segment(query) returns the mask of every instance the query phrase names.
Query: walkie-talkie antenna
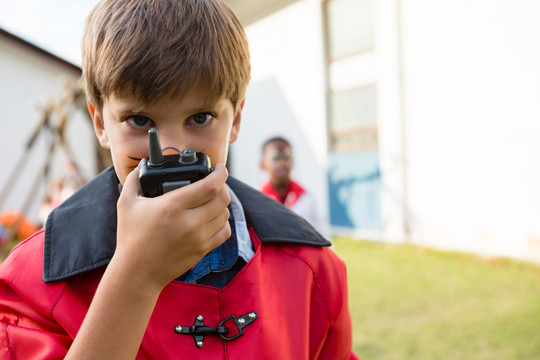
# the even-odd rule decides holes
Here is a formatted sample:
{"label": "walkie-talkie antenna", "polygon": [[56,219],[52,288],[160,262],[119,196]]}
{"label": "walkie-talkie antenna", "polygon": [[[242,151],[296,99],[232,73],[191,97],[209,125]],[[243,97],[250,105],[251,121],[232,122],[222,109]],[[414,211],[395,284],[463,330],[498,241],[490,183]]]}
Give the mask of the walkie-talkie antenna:
{"label": "walkie-talkie antenna", "polygon": [[163,164],[164,160],[159,139],[158,134],[156,128],[151,128],[148,132],[149,138],[148,136],[149,144],[149,155],[148,166],[159,166]]}

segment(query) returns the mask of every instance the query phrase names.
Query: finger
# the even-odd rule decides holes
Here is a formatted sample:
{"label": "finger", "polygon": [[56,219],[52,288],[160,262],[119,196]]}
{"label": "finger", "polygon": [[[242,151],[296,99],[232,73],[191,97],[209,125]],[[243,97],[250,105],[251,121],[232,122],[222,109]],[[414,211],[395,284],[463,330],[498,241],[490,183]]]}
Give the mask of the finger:
{"label": "finger", "polygon": [[208,220],[204,227],[206,229],[208,238],[212,236],[222,228],[228,222],[230,215],[228,208],[224,207],[226,208],[223,209],[213,217]]}
{"label": "finger", "polygon": [[191,184],[167,193],[163,195],[170,197],[178,198],[176,200],[184,204],[188,208],[195,208],[205,203],[214,198],[222,191],[228,176],[227,170],[222,163],[218,163],[215,167],[214,171],[204,178]]}
{"label": "finger", "polygon": [[226,221],[209,239],[207,243],[209,250],[210,251],[216,248],[222,244],[228,239],[230,238],[231,234],[231,229],[228,221]]}
{"label": "finger", "polygon": [[[230,214],[228,208],[223,208],[216,214],[211,216],[207,213],[202,213],[203,217],[199,217],[200,223],[199,221],[197,225],[194,221],[190,223],[193,227],[193,231],[198,233],[200,239],[204,239],[204,243],[209,239],[225,225],[228,221]],[[192,214],[193,218],[197,218],[197,214]]]}
{"label": "finger", "polygon": [[202,204],[198,206],[191,209],[193,214],[201,218],[212,219],[220,214],[223,210],[227,209],[227,208],[230,203],[231,199],[230,195],[229,190],[226,186],[223,186],[219,193],[209,200]]}

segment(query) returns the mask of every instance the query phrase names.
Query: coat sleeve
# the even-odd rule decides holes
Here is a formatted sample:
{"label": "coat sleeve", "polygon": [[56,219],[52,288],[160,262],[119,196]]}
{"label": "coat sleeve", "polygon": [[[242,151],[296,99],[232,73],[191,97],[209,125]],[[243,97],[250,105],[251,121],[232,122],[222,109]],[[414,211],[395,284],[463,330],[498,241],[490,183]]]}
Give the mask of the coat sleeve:
{"label": "coat sleeve", "polygon": [[0,266],[0,359],[61,359],[65,357],[72,340],[65,330],[55,322],[50,313],[55,297],[60,293],[61,288],[55,286],[45,289],[41,276],[41,258],[36,259],[32,244],[21,243]]}
{"label": "coat sleeve", "polygon": [[324,343],[318,356],[318,360],[360,360],[352,351],[352,326],[348,303],[348,296],[346,267],[342,260],[337,257],[333,250],[327,248],[325,250],[328,256],[325,262],[327,266],[323,266],[321,272],[318,274],[321,288],[326,299],[331,321],[331,326],[328,332]]}

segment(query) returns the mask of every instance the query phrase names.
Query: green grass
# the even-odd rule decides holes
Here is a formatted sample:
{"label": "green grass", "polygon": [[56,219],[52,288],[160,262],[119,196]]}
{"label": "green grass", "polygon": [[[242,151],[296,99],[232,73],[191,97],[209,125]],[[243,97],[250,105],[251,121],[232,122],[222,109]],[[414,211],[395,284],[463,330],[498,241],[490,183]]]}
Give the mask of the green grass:
{"label": "green grass", "polygon": [[540,360],[540,266],[504,259],[487,260],[471,255],[431,250],[404,245],[390,245],[340,238],[334,240],[335,250],[348,265],[348,273],[350,308],[353,324],[353,350],[364,360],[380,359],[387,360],[409,359],[420,360],[456,359],[463,360]]}

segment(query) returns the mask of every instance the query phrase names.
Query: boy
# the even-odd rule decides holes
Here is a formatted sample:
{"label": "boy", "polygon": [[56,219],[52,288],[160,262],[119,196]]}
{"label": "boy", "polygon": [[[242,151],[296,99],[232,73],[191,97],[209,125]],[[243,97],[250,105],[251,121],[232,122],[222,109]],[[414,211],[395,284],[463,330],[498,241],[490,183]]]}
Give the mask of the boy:
{"label": "boy", "polygon": [[313,196],[297,182],[291,179],[290,175],[293,165],[293,156],[292,147],[288,140],[280,136],[270,138],[263,144],[262,153],[261,168],[269,174],[269,180],[261,186],[260,190],[264,194],[279,202],[306,220],[322,234],[328,236],[327,232],[317,212],[317,208],[315,200]]}
{"label": "boy", "polygon": [[[290,213],[228,175],[224,166],[228,147],[238,136],[245,91],[249,78],[249,55],[244,31],[229,7],[222,0],[102,0],[90,15],[83,39],[83,70],[90,113],[99,143],[111,151],[113,164],[51,213],[44,228],[17,247],[0,267],[1,354],[3,358],[135,359],[352,359],[350,317],[348,313],[345,266],[326,246],[330,244]],[[202,180],[154,198],[141,197],[137,178],[139,160],[147,156],[147,130],[157,128],[165,152],[188,148],[208,154],[216,169]]]}

